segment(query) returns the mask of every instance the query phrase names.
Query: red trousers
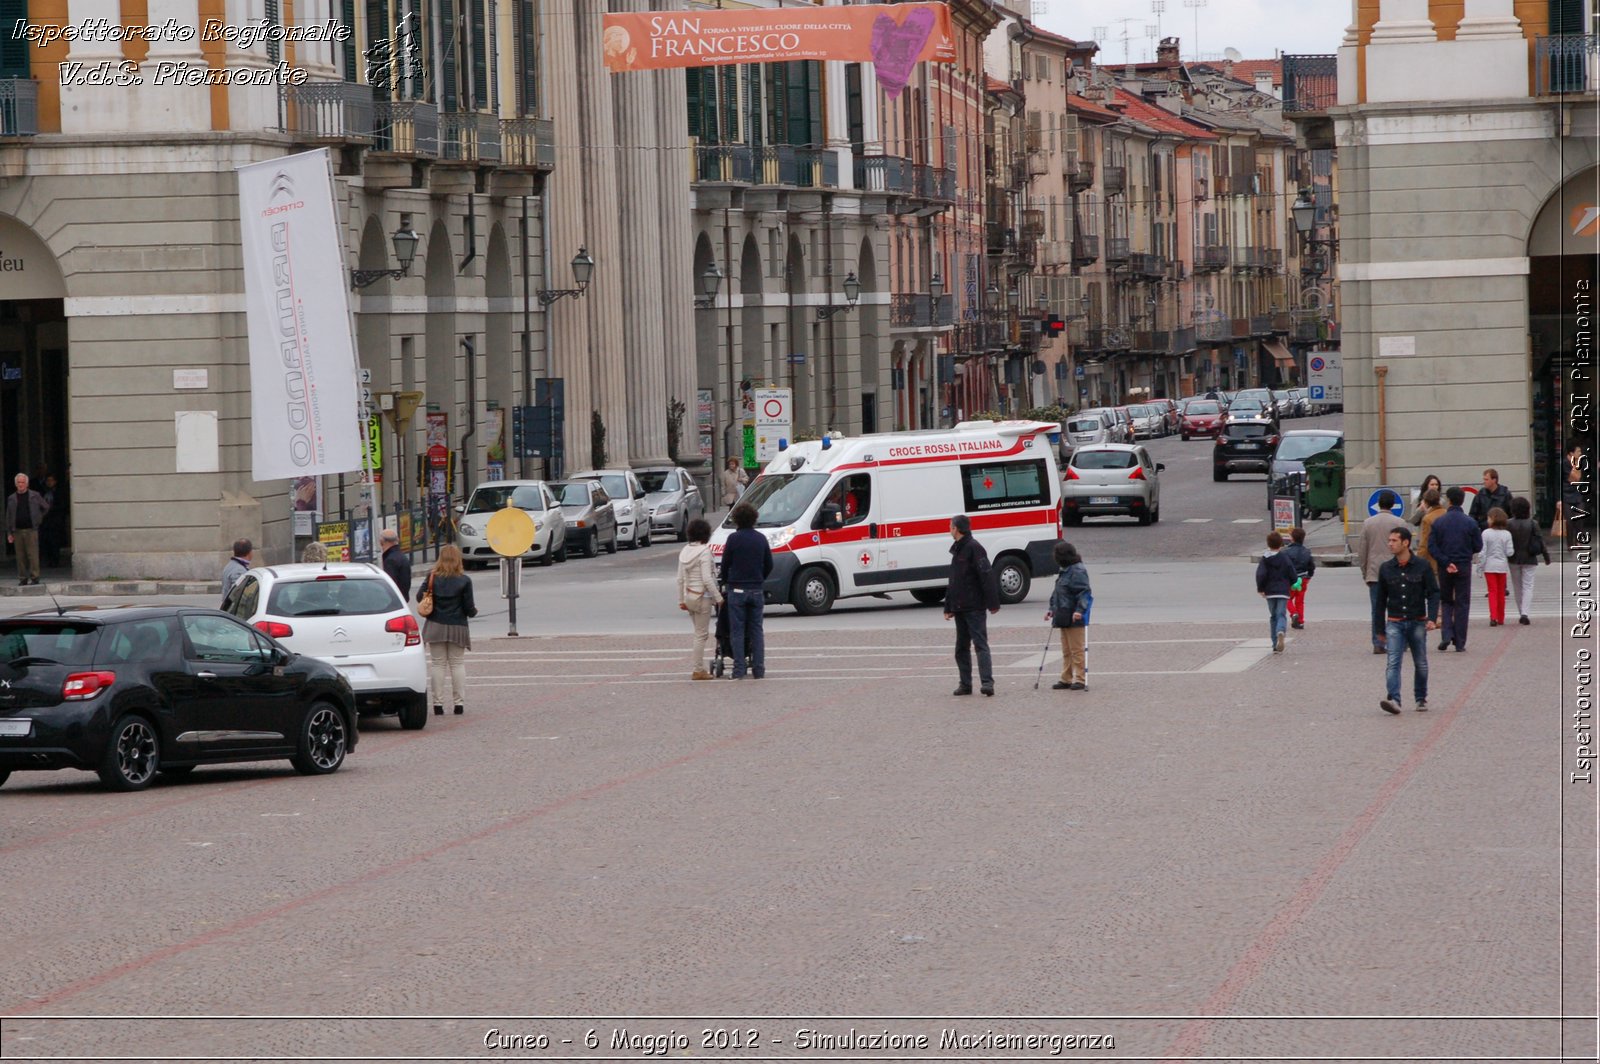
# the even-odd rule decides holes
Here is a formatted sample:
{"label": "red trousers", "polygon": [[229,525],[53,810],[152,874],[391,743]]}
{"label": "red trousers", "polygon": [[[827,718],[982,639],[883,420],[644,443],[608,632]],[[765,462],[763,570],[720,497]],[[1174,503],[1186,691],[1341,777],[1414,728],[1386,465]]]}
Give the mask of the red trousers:
{"label": "red trousers", "polygon": [[1291,590],[1288,598],[1287,611],[1291,619],[1303,624],[1305,619],[1305,596],[1308,585],[1302,581],[1301,591]]}
{"label": "red trousers", "polygon": [[1488,607],[1491,621],[1503,624],[1505,619],[1505,599],[1507,579],[1507,573],[1485,572],[1487,588]]}

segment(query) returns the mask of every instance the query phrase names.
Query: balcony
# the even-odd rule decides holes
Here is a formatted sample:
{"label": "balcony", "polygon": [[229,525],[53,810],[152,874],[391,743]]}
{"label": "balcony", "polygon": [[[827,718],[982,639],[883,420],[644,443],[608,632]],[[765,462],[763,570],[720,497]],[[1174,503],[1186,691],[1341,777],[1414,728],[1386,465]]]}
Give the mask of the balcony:
{"label": "balcony", "polygon": [[693,181],[705,183],[727,183],[748,184],[753,181],[754,163],[750,147],[737,145],[694,145]]}
{"label": "balcony", "polygon": [[1027,152],[1026,159],[1026,172],[1031,177],[1044,177],[1048,171],[1049,157],[1043,150],[1034,149]]}
{"label": "balcony", "polygon": [[1536,67],[1535,94],[1541,96],[1592,92],[1600,83],[1600,67],[1597,67],[1596,57],[1600,52],[1600,34],[1569,34],[1565,35],[1540,37],[1536,41]]}
{"label": "balcony", "polygon": [[1331,54],[1309,55],[1283,55],[1283,110],[1285,114],[1318,114],[1326,112],[1338,104],[1337,56]]}
{"label": "balcony", "polygon": [[1082,267],[1090,265],[1099,260],[1099,235],[1090,235],[1080,234],[1074,237],[1072,244],[1072,267]]}
{"label": "balcony", "polygon": [[1015,247],[1015,231],[1003,222],[989,222],[985,224],[986,240],[986,253],[990,255],[998,255],[1003,254]]}
{"label": "balcony", "polygon": [[1294,322],[1290,335],[1293,342],[1299,344],[1315,344],[1326,339],[1326,319],[1318,314],[1314,316],[1300,316]]}
{"label": "balcony", "polygon": [[1155,279],[1165,277],[1167,273],[1167,261],[1161,255],[1146,253],[1132,253],[1129,258],[1129,271],[1136,276]]}
{"label": "balcony", "polygon": [[1270,315],[1252,315],[1249,319],[1249,335],[1263,338],[1273,336],[1273,323]]}
{"label": "balcony", "polygon": [[1079,160],[1075,168],[1067,171],[1069,191],[1072,195],[1079,195],[1089,190],[1094,185],[1095,167],[1094,162]]}
{"label": "balcony", "polygon": [[1126,168],[1122,166],[1114,166],[1108,165],[1103,168],[1102,175],[1102,189],[1107,196],[1122,194],[1126,188]]}
{"label": "balcony", "polygon": [[772,145],[751,150],[754,163],[754,184],[777,185],[801,188],[836,188],[838,184],[837,154],[831,151],[786,145]]}
{"label": "balcony", "polygon": [[517,118],[501,120],[502,164],[508,167],[547,171],[555,169],[554,122],[547,119]]}
{"label": "balcony", "polygon": [[1239,196],[1252,196],[1260,192],[1260,182],[1259,175],[1251,173],[1249,174],[1236,174],[1229,176],[1226,180],[1226,190],[1230,195]]}
{"label": "balcony", "polygon": [[1218,318],[1213,320],[1198,322],[1194,330],[1194,336],[1199,341],[1208,342],[1225,341],[1231,338],[1230,323],[1225,319]]}
{"label": "balcony", "polygon": [[1182,328],[1171,332],[1171,340],[1170,353],[1183,355],[1196,349],[1196,330],[1191,328]]}
{"label": "balcony", "polygon": [[949,294],[939,296],[936,303],[929,294],[909,293],[893,293],[891,297],[891,326],[898,328],[922,328],[947,327],[953,324],[954,296]]}
{"label": "balcony", "polygon": [[446,112],[439,115],[440,161],[477,165],[493,165],[501,162],[500,120],[493,116],[474,112]]}
{"label": "balcony", "polygon": [[435,105],[419,101],[397,100],[375,100],[373,106],[373,139],[372,150],[376,152],[419,159],[436,159],[439,154],[439,117]]}
{"label": "balcony", "polygon": [[1230,254],[1228,246],[1218,245],[1203,245],[1196,248],[1195,273],[1215,273],[1225,269],[1230,265]]}
{"label": "balcony", "polygon": [[1128,238],[1108,238],[1106,242],[1106,250],[1105,259],[1108,265],[1125,265],[1129,263],[1131,252]]}
{"label": "balcony", "polygon": [[902,157],[876,155],[863,155],[854,160],[855,188],[865,191],[895,194],[907,194],[913,191],[910,162]]}
{"label": "balcony", "polygon": [[1238,341],[1247,340],[1252,336],[1251,325],[1251,318],[1234,318],[1229,321],[1231,339]]}
{"label": "balcony", "polygon": [[0,79],[0,138],[8,138],[34,136],[39,132],[38,125],[37,104],[38,82],[24,78]]}
{"label": "balcony", "polygon": [[1264,268],[1265,260],[1265,249],[1251,246],[1233,248],[1234,256],[1233,265],[1236,271],[1247,272],[1259,271]]}
{"label": "balcony", "polygon": [[374,101],[371,86],[343,81],[309,81],[282,86],[285,132],[301,144],[371,144],[374,139]]}
{"label": "balcony", "polygon": [[1087,349],[1109,351],[1128,350],[1132,342],[1132,331],[1124,327],[1089,328],[1086,344]]}
{"label": "balcony", "polygon": [[1270,273],[1282,272],[1284,268],[1284,251],[1279,248],[1262,248],[1263,258],[1263,271]]}
{"label": "balcony", "polygon": [[955,199],[956,185],[954,168],[940,168],[919,164],[911,166],[913,187],[912,194],[923,199],[948,203],[953,203]]}

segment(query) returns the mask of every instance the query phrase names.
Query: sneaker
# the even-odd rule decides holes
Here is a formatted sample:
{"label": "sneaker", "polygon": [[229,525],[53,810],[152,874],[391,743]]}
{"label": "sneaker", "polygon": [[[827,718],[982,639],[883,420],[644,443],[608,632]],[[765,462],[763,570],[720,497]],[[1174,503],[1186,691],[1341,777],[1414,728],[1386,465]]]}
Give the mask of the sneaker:
{"label": "sneaker", "polygon": [[960,685],[952,692],[953,696],[970,696],[973,692],[971,686],[966,684]]}
{"label": "sneaker", "polygon": [[691,679],[695,681],[707,681],[713,678],[710,672],[703,670],[695,670],[692,675]]}
{"label": "sneaker", "polygon": [[1277,634],[1274,646],[1274,652],[1282,652],[1285,645],[1285,633],[1281,631]]}
{"label": "sneaker", "polygon": [[1304,628],[1304,623],[1300,620],[1295,620],[1291,622],[1291,627],[1294,629],[1299,630]]}
{"label": "sneaker", "polygon": [[1067,690],[1074,689],[1075,685],[1071,683],[1063,681],[1058,681],[1053,683],[1051,689],[1054,690]]}
{"label": "sneaker", "polygon": [[1380,701],[1380,708],[1386,712],[1393,715],[1397,715],[1401,713],[1401,707],[1397,701],[1386,698]]}
{"label": "sneaker", "polygon": [[1417,701],[1415,708],[1417,712],[1426,712],[1428,708],[1427,701],[1424,699]]}
{"label": "sneaker", "polygon": [[1519,618],[1519,624],[1525,626],[1531,623],[1529,618],[1525,615],[1524,615]]}

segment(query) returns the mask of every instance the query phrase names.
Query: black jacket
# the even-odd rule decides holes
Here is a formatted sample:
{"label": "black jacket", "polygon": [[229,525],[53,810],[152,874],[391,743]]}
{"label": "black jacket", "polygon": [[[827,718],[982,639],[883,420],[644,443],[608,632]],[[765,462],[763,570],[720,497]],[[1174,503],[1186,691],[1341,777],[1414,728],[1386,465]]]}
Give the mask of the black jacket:
{"label": "black jacket", "polygon": [[1291,543],[1283,548],[1281,553],[1289,559],[1295,570],[1297,576],[1307,581],[1311,580],[1316,568],[1316,562],[1309,549],[1302,544]]}
{"label": "black jacket", "polygon": [[1053,628],[1081,627],[1085,623],[1081,620],[1073,621],[1073,613],[1084,613],[1091,592],[1090,583],[1085,566],[1080,562],[1070,565],[1059,573],[1050,601]]}
{"label": "black jacket", "polygon": [[1378,584],[1386,618],[1411,621],[1437,621],[1440,603],[1440,591],[1437,578],[1431,565],[1413,553],[1407,565],[1402,567],[1396,558],[1391,558],[1380,567]]}
{"label": "black jacket", "polygon": [[1498,507],[1509,516],[1511,512],[1512,494],[1503,483],[1497,485],[1492,493],[1481,489],[1475,494],[1468,514],[1477,524],[1480,531],[1487,528],[1489,509]]}
{"label": "black jacket", "polygon": [[468,625],[468,619],[475,616],[477,612],[473,595],[473,584],[466,575],[434,578],[430,572],[430,577],[418,585],[417,594],[419,600],[428,586],[429,578],[433,581],[434,610],[427,619],[442,625]]}
{"label": "black jacket", "polygon": [[410,588],[412,577],[412,564],[408,555],[396,544],[384,551],[381,561],[385,572],[397,586],[404,601],[410,602]]}
{"label": "black jacket", "polygon": [[999,609],[998,585],[994,578],[987,553],[981,545],[969,534],[963,536],[951,545],[950,552],[952,557],[951,572],[945,600],[945,611],[952,613],[986,609]]}
{"label": "black jacket", "polygon": [[725,543],[721,563],[721,579],[727,588],[746,590],[761,590],[774,567],[772,552],[766,536],[752,529],[740,529],[731,534]]}
{"label": "black jacket", "polygon": [[1545,564],[1550,564],[1551,560],[1550,555],[1536,524],[1531,518],[1525,519],[1512,518],[1506,526],[1512,536],[1513,544],[1513,552],[1509,560],[1510,564],[1521,565],[1535,565],[1541,556]]}
{"label": "black jacket", "polygon": [[1270,597],[1288,597],[1297,576],[1293,562],[1281,551],[1262,556],[1255,575],[1257,590]]}

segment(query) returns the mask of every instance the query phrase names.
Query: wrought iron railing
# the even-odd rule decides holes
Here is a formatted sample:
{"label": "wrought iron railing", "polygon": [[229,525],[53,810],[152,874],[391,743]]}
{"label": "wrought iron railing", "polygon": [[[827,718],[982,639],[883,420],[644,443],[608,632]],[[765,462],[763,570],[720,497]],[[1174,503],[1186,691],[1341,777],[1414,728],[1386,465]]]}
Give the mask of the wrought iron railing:
{"label": "wrought iron railing", "polygon": [[25,78],[0,78],[0,137],[14,137],[33,136],[39,132],[37,106],[38,82]]}
{"label": "wrought iron railing", "polygon": [[408,100],[401,101],[377,100],[374,104],[374,129],[373,150],[390,154],[432,159],[439,156],[439,124],[437,108],[431,103]]}
{"label": "wrought iron railing", "polygon": [[1229,339],[1231,335],[1230,322],[1226,319],[1219,318],[1197,323],[1194,330],[1195,337],[1202,341],[1217,341]]}
{"label": "wrought iron railing", "polygon": [[298,84],[287,84],[282,87],[285,132],[301,142],[330,142],[366,144],[373,142],[374,102],[370,85],[342,81],[308,81]]}
{"label": "wrought iron railing", "polygon": [[1126,167],[1119,165],[1107,165],[1102,168],[1102,189],[1107,196],[1122,193],[1126,187]]}
{"label": "wrought iron railing", "polygon": [[1092,161],[1080,160],[1074,169],[1068,172],[1069,193],[1076,195],[1089,190],[1094,184],[1095,165]]}
{"label": "wrought iron railing", "polygon": [[522,117],[501,120],[502,164],[508,166],[545,170],[550,170],[555,168],[554,120]]}
{"label": "wrought iron railing", "polygon": [[695,145],[693,156],[693,180],[699,182],[748,184],[753,180],[754,164],[750,148],[745,146],[707,145]]}
{"label": "wrought iron railing", "polygon": [[1337,56],[1330,54],[1283,55],[1283,110],[1285,114],[1325,112],[1338,104],[1337,69]]}
{"label": "wrought iron railing", "polygon": [[856,158],[854,162],[856,188],[866,191],[906,194],[913,190],[910,162],[902,157],[882,155],[865,155]]}
{"label": "wrought iron railing", "polygon": [[935,300],[930,294],[908,293],[893,293],[891,297],[891,323],[893,327],[910,328],[944,327],[953,324],[954,295],[942,295]]}
{"label": "wrought iron railing", "polygon": [[1273,334],[1273,323],[1270,315],[1252,315],[1249,320],[1249,335],[1259,337],[1266,337]]}
{"label": "wrought iron railing", "polygon": [[1108,264],[1127,264],[1131,254],[1129,238],[1113,238],[1106,239],[1106,250],[1105,259]]}
{"label": "wrought iron railing", "polygon": [[1182,354],[1193,351],[1196,346],[1196,330],[1191,328],[1183,328],[1172,331],[1170,351],[1175,354]]}
{"label": "wrought iron railing", "polygon": [[447,112],[440,115],[440,157],[442,161],[496,164],[501,161],[501,130],[499,120],[493,116],[471,112]]}
{"label": "wrought iron railing", "polygon": [[1590,92],[1600,84],[1595,56],[1600,55],[1600,34],[1570,34],[1566,35],[1539,37],[1536,41],[1536,72],[1535,95],[1553,95]]}
{"label": "wrought iron railing", "polygon": [[1090,265],[1099,259],[1099,235],[1085,234],[1079,234],[1074,237],[1072,244],[1072,264],[1078,266]]}

